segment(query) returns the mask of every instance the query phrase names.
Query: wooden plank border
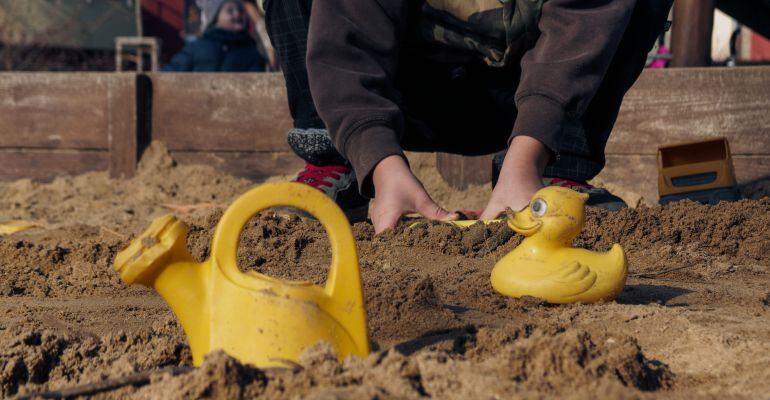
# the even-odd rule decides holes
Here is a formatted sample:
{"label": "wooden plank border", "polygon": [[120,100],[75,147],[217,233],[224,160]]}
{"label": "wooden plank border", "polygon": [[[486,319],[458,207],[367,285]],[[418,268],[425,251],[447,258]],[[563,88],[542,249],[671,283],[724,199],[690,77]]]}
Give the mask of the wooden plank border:
{"label": "wooden plank border", "polygon": [[151,101],[151,91],[146,78],[139,75],[133,75],[128,79],[117,79],[110,83],[109,98],[107,104],[109,119],[108,131],[109,145],[109,173],[111,178],[129,178],[135,175],[141,153],[149,140],[150,133],[147,129],[148,108]]}
{"label": "wooden plank border", "polygon": [[178,73],[172,74],[154,73],[147,75],[152,82],[153,93],[152,130],[152,139],[163,141],[171,151],[228,151],[281,152],[290,151],[286,141],[286,134],[293,124],[289,113],[283,76],[278,73],[253,74],[239,73]]}
{"label": "wooden plank border", "polygon": [[147,86],[139,84],[143,78],[132,73],[0,73],[0,153],[3,157],[0,178],[13,179],[26,176],[38,179],[50,179],[59,175],[80,173],[97,170],[109,170],[112,177],[133,177],[143,140],[149,131],[140,124],[146,117],[138,114],[146,107],[148,95],[144,90]]}
{"label": "wooden plank border", "polygon": [[0,149],[0,179],[23,179],[50,180],[58,176],[69,175],[76,175],[94,171],[103,171],[107,169],[109,164],[109,153],[105,150],[80,150],[58,149]]}
{"label": "wooden plank border", "polygon": [[[736,168],[739,180],[755,179],[757,175],[740,169],[753,170],[752,161],[764,166],[770,158],[770,67],[742,67],[737,68],[701,68],[646,70],[625,98],[618,120],[606,148],[608,164],[600,176],[604,181],[623,181],[620,176],[628,176],[624,183],[644,181],[644,194],[647,199],[657,198],[657,189],[651,189],[656,182],[656,171],[649,169],[660,145],[724,136],[729,140],[732,152],[736,159]],[[464,188],[471,184],[485,183],[480,177],[491,176],[491,162],[474,163],[472,168],[463,168],[470,158],[457,155],[437,154],[437,162],[442,176],[455,188]],[[638,167],[644,170],[644,174],[633,173]],[[626,165],[618,161],[627,156]]]}
{"label": "wooden plank border", "polygon": [[[109,170],[111,176],[128,178],[134,175],[142,150],[151,139],[164,141],[181,163],[209,164],[235,175],[258,179],[277,174],[291,174],[301,167],[302,161],[293,155],[284,140],[291,123],[282,76],[275,74],[182,74],[22,73],[0,74],[0,178],[13,179],[24,177],[46,180],[62,174],[74,174],[97,170]],[[600,177],[605,181],[633,183],[648,197],[654,194],[654,172],[651,168],[658,145],[700,138],[725,136],[731,141],[739,181],[765,178],[770,159],[770,67],[743,67],[739,68],[677,69],[645,72],[626,98],[614,133],[607,147],[608,165]],[[440,172],[453,186],[461,188],[488,181],[491,176],[490,156],[469,158],[442,154],[437,156]]]}
{"label": "wooden plank border", "polygon": [[652,70],[646,70],[625,97],[619,116],[606,150],[607,154],[641,154],[656,155],[659,145],[724,136],[729,140],[733,154],[748,155],[770,154],[770,67],[741,67],[737,68],[699,68]]}
{"label": "wooden plank border", "polygon": [[128,78],[117,74],[94,73],[75,74],[67,73],[15,73],[0,73],[0,148],[79,149],[107,149],[109,117],[106,106],[109,102],[110,86],[116,81]]}

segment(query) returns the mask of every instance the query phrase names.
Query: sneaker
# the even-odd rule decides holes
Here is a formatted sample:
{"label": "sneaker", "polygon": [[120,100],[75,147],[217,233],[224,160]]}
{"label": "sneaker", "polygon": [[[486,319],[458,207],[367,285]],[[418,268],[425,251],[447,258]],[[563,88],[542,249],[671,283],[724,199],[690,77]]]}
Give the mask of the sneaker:
{"label": "sneaker", "polygon": [[542,179],[545,186],[556,186],[565,187],[589,195],[586,205],[605,209],[611,211],[616,211],[629,207],[622,199],[605,189],[593,186],[585,182],[581,182],[558,178],[552,178],[546,177]]}
{"label": "sneaker", "polygon": [[360,195],[355,175],[351,168],[342,165],[322,166],[317,166],[310,163],[306,163],[305,168],[299,172],[294,181],[311,186],[321,191],[336,202],[348,218],[351,223],[365,221],[368,215],[369,199]]}

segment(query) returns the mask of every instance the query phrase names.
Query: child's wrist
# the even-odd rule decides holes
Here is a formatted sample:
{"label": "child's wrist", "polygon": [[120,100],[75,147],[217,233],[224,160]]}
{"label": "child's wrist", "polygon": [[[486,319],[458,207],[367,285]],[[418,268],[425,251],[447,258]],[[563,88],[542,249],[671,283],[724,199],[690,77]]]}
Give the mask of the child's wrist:
{"label": "child's wrist", "polygon": [[411,171],[408,165],[402,156],[398,155],[390,155],[381,160],[375,167],[372,174],[372,180],[376,188],[378,186],[382,185],[383,182],[391,178],[401,176],[405,173],[411,174]]}
{"label": "child's wrist", "polygon": [[547,146],[537,139],[533,137],[524,135],[520,135],[513,138],[507,151],[506,158],[509,158],[508,155],[513,155],[510,161],[515,162],[521,168],[536,170],[540,175],[550,161],[551,153]]}

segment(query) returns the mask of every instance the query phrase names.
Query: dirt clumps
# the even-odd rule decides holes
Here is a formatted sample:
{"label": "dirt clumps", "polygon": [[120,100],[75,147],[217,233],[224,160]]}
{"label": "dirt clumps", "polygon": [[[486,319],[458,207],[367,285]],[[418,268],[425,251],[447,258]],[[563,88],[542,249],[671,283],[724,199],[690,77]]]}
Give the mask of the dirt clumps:
{"label": "dirt clumps", "polygon": [[196,399],[200,398],[215,399],[228,399],[255,398],[264,392],[267,379],[264,372],[250,365],[244,365],[220,350],[207,355],[202,366],[186,374],[174,376],[167,374],[154,376],[152,383],[136,392],[131,397],[137,399]]}
{"label": "dirt clumps", "polygon": [[[0,238],[0,397],[70,388],[142,372],[152,375],[149,384],[127,385],[88,396],[98,398],[484,398],[666,398],[719,397],[758,398],[770,392],[770,349],[770,200],[766,197],[708,207],[688,202],[624,210],[613,213],[588,208],[585,231],[574,241],[577,246],[601,252],[618,242],[625,247],[631,275],[617,302],[552,306],[534,298],[508,299],[495,292],[488,281],[493,264],[523,240],[503,223],[461,228],[413,219],[377,237],[369,222],[353,225],[373,353],[365,358],[352,357],[340,362],[327,345],[308,349],[295,370],[264,370],[241,364],[222,352],[209,354],[202,367],[185,372],[192,362],[184,333],[167,304],[150,289],[123,284],[113,266],[114,256],[157,217],[173,211],[190,226],[186,247],[198,262],[211,257],[211,239],[226,204],[255,184],[206,167],[177,165],[160,146],[148,151],[136,178],[110,181],[105,174],[90,174],[42,183],[27,181],[0,183],[0,218],[37,220],[42,227]],[[252,218],[243,231],[237,257],[240,269],[324,285],[332,257],[327,234],[317,221],[267,211]],[[452,194],[442,200],[466,202],[469,209],[484,201],[480,192]],[[430,174],[428,163],[417,162],[421,172]],[[440,189],[440,178],[426,181]],[[180,374],[161,372],[169,366]]]}
{"label": "dirt clumps", "polygon": [[465,342],[464,353],[435,347],[407,356],[394,349],[377,352],[364,359],[352,358],[339,362],[332,348],[324,343],[308,349],[303,355],[297,368],[281,370],[262,370],[242,365],[224,353],[218,352],[207,356],[202,367],[187,374],[174,377],[163,376],[138,392],[137,397],[144,398],[143,393],[165,398],[239,398],[243,397],[282,398],[288,394],[301,398],[480,398],[512,397],[538,395],[578,398],[590,398],[586,383],[593,389],[613,390],[628,397],[631,393],[668,387],[671,374],[666,367],[650,361],[642,354],[636,341],[628,337],[607,337],[603,335],[596,339],[587,331],[569,330],[553,335],[535,331],[527,336],[512,337],[495,330],[484,329],[478,332],[469,332],[455,340]]}
{"label": "dirt clumps", "polygon": [[586,227],[579,239],[581,245],[595,247],[609,247],[614,242],[618,242],[626,246],[629,250],[645,248],[656,245],[677,246],[689,246],[710,256],[728,256],[737,262],[770,261],[770,242],[766,239],[770,229],[770,197],[754,201],[746,200],[735,202],[723,202],[715,206],[708,206],[686,201],[674,203],[664,207],[642,207],[613,213],[600,210],[592,210],[588,213]]}
{"label": "dirt clumps", "polygon": [[0,184],[0,208],[3,220],[20,219],[38,221],[47,229],[79,223],[108,230],[112,236],[126,237],[133,231],[144,229],[146,221],[171,211],[163,205],[208,203],[212,206],[228,203],[255,183],[224,174],[209,166],[197,165],[177,166],[161,142],[154,142],[144,153],[136,177],[126,180],[111,180],[106,172],[94,172],[76,176],[59,177],[48,183],[41,183],[26,179]]}
{"label": "dirt clumps", "polygon": [[15,235],[14,239],[0,240],[0,264],[5,267],[0,269],[0,294],[7,296],[29,296],[43,298],[52,298],[66,296],[74,297],[113,293],[122,288],[118,276],[102,273],[108,269],[117,250],[124,245],[124,241],[110,236],[92,239],[85,238],[99,236],[99,228],[77,226],[65,236],[72,238],[79,236],[85,239],[80,242],[71,239],[59,241],[51,239],[59,234],[55,229],[50,236],[38,235]]}
{"label": "dirt clumps", "polygon": [[119,331],[102,336],[85,333],[60,333],[49,330],[18,326],[0,332],[0,395],[6,397],[15,394],[33,393],[59,386],[90,382],[116,375],[122,375],[166,365],[191,364],[191,354],[174,319],[169,317],[155,322],[142,331],[129,334]]}
{"label": "dirt clumps", "polygon": [[366,277],[364,283],[365,302],[370,322],[370,333],[373,338],[386,339],[391,342],[401,340],[406,340],[420,336],[433,331],[440,331],[460,327],[464,324],[456,318],[452,312],[444,307],[444,303],[437,292],[432,277],[421,276],[411,271],[399,271],[392,269],[382,272],[375,278]]}

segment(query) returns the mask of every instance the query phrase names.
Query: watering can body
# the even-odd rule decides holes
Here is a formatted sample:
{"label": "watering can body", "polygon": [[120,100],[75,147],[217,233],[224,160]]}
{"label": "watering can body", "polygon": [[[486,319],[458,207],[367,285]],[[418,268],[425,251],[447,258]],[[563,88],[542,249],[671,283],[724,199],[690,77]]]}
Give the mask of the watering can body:
{"label": "watering can body", "polygon": [[[161,217],[116,257],[115,265],[125,283],[137,283],[154,288],[168,303],[179,319],[188,337],[195,365],[201,365],[205,353],[220,349],[244,362],[261,367],[280,367],[295,364],[304,349],[320,341],[331,343],[341,358],[351,354],[365,356],[369,351],[369,346],[357,253],[349,223],[337,205],[320,192],[305,185],[293,183],[265,184],[248,192],[235,201],[222,217],[212,241],[211,257],[203,263],[196,263],[186,250],[187,225],[172,216]],[[332,265],[324,288],[308,282],[288,282],[251,271],[241,272],[237,265],[236,255],[241,232],[250,218],[258,212],[274,206],[286,206],[302,209],[317,217],[329,233],[332,250]]]}

